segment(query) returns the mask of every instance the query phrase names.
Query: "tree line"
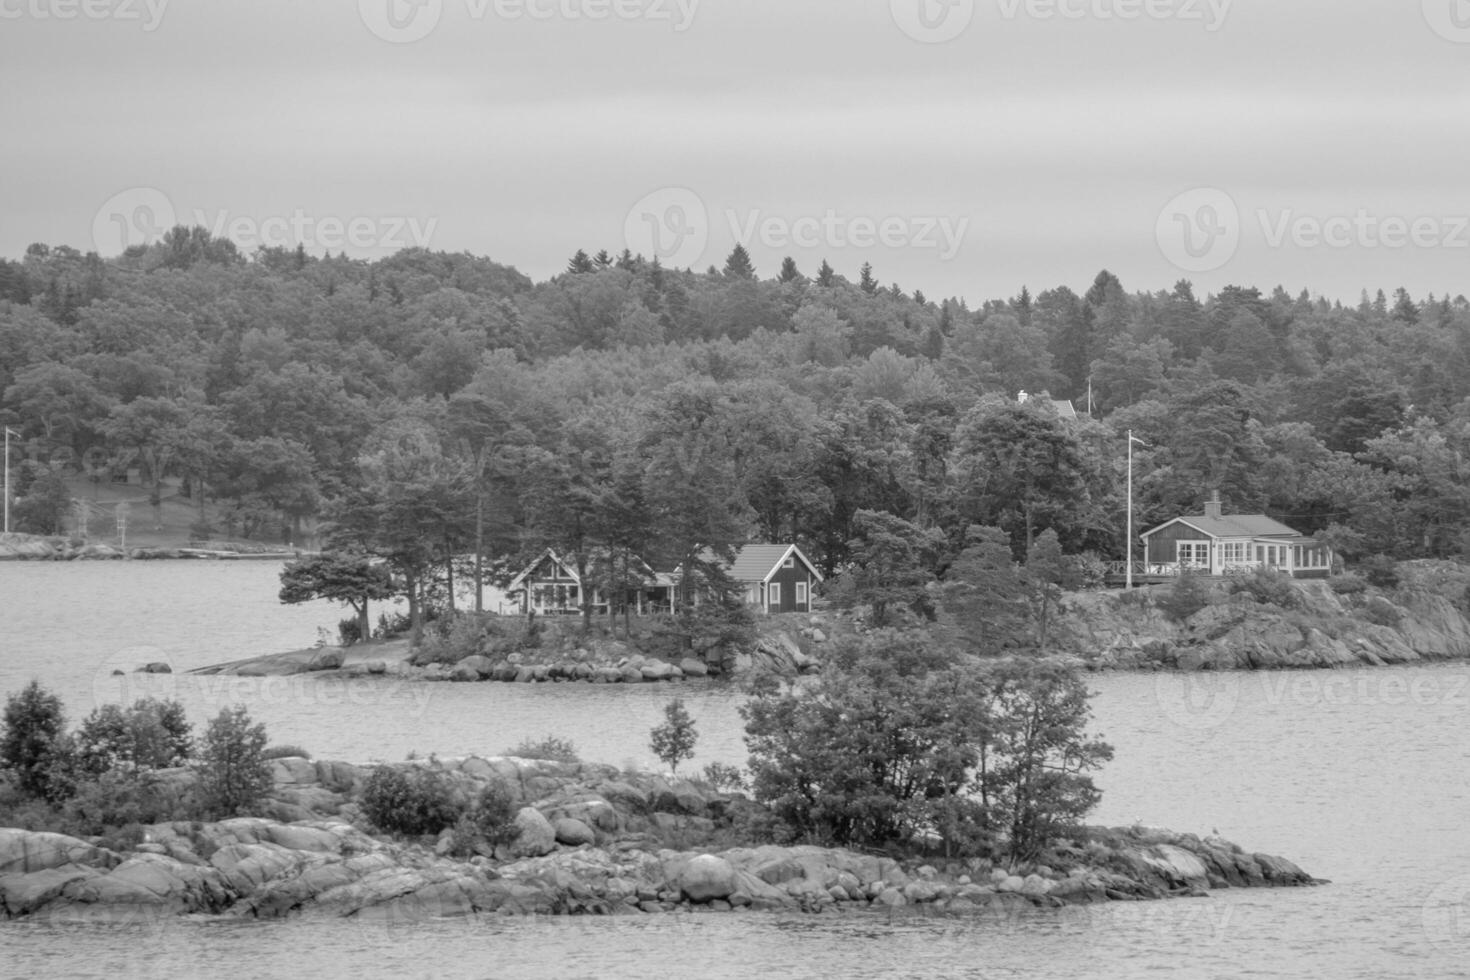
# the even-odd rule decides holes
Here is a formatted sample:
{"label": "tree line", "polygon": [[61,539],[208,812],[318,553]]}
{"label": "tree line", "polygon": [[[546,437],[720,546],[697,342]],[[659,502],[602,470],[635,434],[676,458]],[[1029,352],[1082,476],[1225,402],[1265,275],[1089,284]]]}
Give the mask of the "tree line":
{"label": "tree line", "polygon": [[[196,533],[249,539],[330,542],[389,558],[419,598],[456,573],[449,556],[473,554],[489,565],[516,563],[550,545],[578,560],[671,567],[702,549],[757,539],[798,542],[826,572],[847,568],[864,545],[862,512],[887,515],[935,537],[925,560],[942,570],[962,553],[969,527],[1000,528],[1018,560],[1050,529],[1066,552],[1123,555],[1125,431],[1149,443],[1135,454],[1136,523],[1142,528],[1194,509],[1215,490],[1233,512],[1265,512],[1348,555],[1460,556],[1470,524],[1465,462],[1470,436],[1470,304],[1463,298],[1365,295],[1357,306],[1236,286],[1200,299],[1186,281],[1167,292],[1130,293],[1105,270],[1080,294],[1064,286],[978,305],[882,286],[868,264],[852,282],[825,263],[809,277],[791,260],[766,279],[739,247],[720,270],[676,270],[636,255],[577,252],[565,272],[540,283],[487,258],[410,249],[374,262],[269,248],[247,256],[203,229],[174,228],[158,243],[109,258],[36,244],[18,261],[0,261],[0,419],[17,431],[17,526],[43,534],[66,530],[69,475],[111,480],[120,468],[136,469],[160,499],[178,492],[200,507]],[[1074,401],[1080,418],[1059,417],[1046,397],[1018,403],[1021,390]]]}

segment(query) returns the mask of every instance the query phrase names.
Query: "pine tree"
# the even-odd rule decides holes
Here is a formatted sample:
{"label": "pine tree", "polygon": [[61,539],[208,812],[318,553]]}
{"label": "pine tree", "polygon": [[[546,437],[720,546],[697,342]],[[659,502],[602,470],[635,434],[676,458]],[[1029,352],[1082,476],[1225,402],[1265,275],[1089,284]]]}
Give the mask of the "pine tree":
{"label": "pine tree", "polygon": [[599,251],[593,260],[596,269],[601,270],[606,270],[612,266],[613,261],[606,249]]}
{"label": "pine tree", "polygon": [[862,266],[860,272],[860,288],[869,295],[875,295],[879,287],[876,279],[873,274],[871,263],[865,262]]}
{"label": "pine tree", "polygon": [[835,283],[835,272],[828,262],[824,259],[819,269],[816,279],[818,285],[825,288],[832,287]]}
{"label": "pine tree", "polygon": [[798,282],[805,279],[800,272],[793,257],[787,256],[783,260],[779,276],[779,280],[784,283]]}
{"label": "pine tree", "polygon": [[727,259],[723,273],[728,277],[752,280],[756,278],[756,272],[749,254],[743,245],[737,243]]}
{"label": "pine tree", "polygon": [[570,274],[582,274],[592,272],[594,268],[591,260],[584,250],[579,249],[570,260],[566,271]]}

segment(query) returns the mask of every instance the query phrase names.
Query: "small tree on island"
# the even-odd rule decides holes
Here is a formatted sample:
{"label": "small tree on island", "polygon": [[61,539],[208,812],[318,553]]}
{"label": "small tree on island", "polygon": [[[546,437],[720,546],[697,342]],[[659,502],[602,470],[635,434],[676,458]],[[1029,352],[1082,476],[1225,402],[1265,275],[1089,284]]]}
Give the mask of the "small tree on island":
{"label": "small tree on island", "polygon": [[268,741],[264,724],[253,724],[246,707],[239,705],[222,710],[209,724],[203,737],[195,769],[198,779],[196,790],[200,810],[209,818],[214,819],[243,815],[261,801],[273,787],[273,778],[264,754]]}
{"label": "small tree on island", "polygon": [[694,722],[688,713],[682,700],[676,697],[664,709],[666,722],[651,730],[651,747],[659,759],[666,764],[676,773],[679,762],[694,757],[693,749],[698,737]]}
{"label": "small tree on island", "polygon": [[295,604],[321,599],[343,603],[351,607],[356,615],[358,641],[370,638],[369,600],[383,601],[397,595],[388,566],[363,554],[347,552],[329,552],[288,562],[280,574],[282,584],[279,597],[283,604]]}

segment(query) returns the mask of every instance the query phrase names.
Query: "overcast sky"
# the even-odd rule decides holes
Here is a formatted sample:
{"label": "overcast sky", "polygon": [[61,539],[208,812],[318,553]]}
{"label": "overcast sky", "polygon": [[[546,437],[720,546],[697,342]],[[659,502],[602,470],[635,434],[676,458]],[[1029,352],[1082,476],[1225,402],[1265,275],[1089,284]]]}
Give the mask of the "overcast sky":
{"label": "overcast sky", "polygon": [[880,281],[973,302],[1066,284],[1080,291],[1105,267],[1131,290],[1167,289],[1184,277],[1206,292],[1232,282],[1356,300],[1360,289],[1407,287],[1417,296],[1470,291],[1470,0],[440,0],[0,0],[0,254],[17,258],[35,240],[113,254],[175,220],[228,233],[248,251],[262,241],[375,257],[407,243],[487,255],[541,279],[561,270],[576,248],[660,252],[667,264],[710,266],[744,238],[763,276],[790,253],[809,275],[825,256],[845,276],[870,260]]}

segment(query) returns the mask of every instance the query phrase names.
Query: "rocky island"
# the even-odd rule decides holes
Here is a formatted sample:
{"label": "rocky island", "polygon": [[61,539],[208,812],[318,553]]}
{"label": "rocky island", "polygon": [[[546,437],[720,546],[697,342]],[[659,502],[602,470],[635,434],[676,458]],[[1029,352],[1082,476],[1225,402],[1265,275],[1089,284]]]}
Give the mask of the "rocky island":
{"label": "rocky island", "polygon": [[[1286,859],[1244,850],[1225,841],[1147,827],[1082,829],[1074,838],[1056,841],[1041,860],[1012,866],[974,858],[962,862],[915,858],[907,860],[812,846],[743,846],[738,833],[760,821],[763,808],[738,793],[719,792],[697,782],[597,765],[511,758],[466,757],[394,764],[401,769],[434,771],[468,796],[494,781],[509,788],[517,806],[512,838],[459,853],[452,831],[419,840],[376,836],[363,819],[361,794],[372,767],[297,758],[272,760],[273,790],[257,816],[210,822],[171,822],[134,827],[130,839],[82,839],[46,832],[0,828],[0,906],[8,918],[210,915],[269,918],[298,914],[409,917],[487,913],[630,915],[696,910],[802,910],[815,913],[876,909],[979,914],[1090,903],[1207,896],[1217,888],[1314,886],[1320,882]],[[193,773],[182,768],[159,774],[179,794],[187,792]]]}

